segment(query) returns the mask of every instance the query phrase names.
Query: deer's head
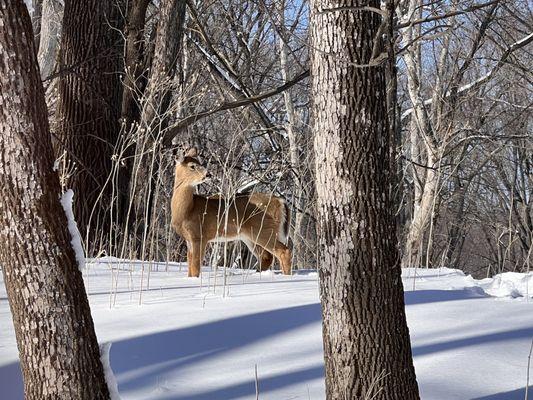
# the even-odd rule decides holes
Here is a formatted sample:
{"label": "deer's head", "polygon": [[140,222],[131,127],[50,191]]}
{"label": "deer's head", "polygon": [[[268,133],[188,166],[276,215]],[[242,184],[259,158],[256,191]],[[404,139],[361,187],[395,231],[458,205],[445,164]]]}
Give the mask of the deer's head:
{"label": "deer's head", "polygon": [[196,148],[191,148],[178,160],[175,171],[176,181],[180,181],[181,184],[196,186],[204,182],[211,177],[211,176],[206,167],[202,165],[198,159],[198,154]]}

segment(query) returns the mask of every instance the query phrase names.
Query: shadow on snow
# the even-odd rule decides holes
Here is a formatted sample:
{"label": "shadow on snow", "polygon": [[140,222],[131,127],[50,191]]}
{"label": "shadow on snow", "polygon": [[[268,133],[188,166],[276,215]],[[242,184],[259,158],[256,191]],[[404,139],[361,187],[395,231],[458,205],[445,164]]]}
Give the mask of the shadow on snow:
{"label": "shadow on snow", "polygon": [[[485,396],[474,398],[470,400],[522,400],[525,398],[526,388],[522,388],[506,392],[502,392]],[[533,389],[530,385],[529,394],[533,394]]]}
{"label": "shadow on snow", "polygon": [[[124,394],[149,387],[157,387],[158,378],[171,370],[186,369],[195,363],[210,359],[258,342],[267,338],[311,324],[319,323],[321,319],[320,305],[315,303],[229,318],[175,330],[160,332],[114,342],[111,348],[111,364],[119,385],[119,391]],[[528,338],[533,337],[533,327],[530,327],[458,339],[435,344],[413,347],[413,356],[418,356],[488,343]],[[226,399],[255,395],[255,383],[252,376],[244,382],[185,395],[179,395],[161,392],[156,398],[161,399],[189,400]],[[267,393],[283,387],[307,382],[324,377],[323,366],[314,366],[309,368],[266,377],[259,376],[260,393]],[[445,291],[439,290],[422,290],[406,293],[405,300],[407,305],[478,298],[485,296],[481,293],[466,289]],[[23,398],[23,386],[19,362],[0,366],[0,385],[3,397],[14,400]],[[523,398],[525,389],[518,389],[513,391],[481,397],[472,400],[494,400],[503,398],[511,400]],[[250,360],[250,370],[252,375],[254,362]],[[202,382],[200,376],[196,383]]]}
{"label": "shadow on snow", "polygon": [[[314,323],[320,323],[321,317],[320,304],[314,304],[298,306],[240,316],[169,331],[161,332],[114,342],[110,351],[111,364],[119,385],[119,392],[124,393],[156,384],[160,375],[176,369],[186,369],[192,364],[236,350],[270,337]],[[285,386],[298,383],[307,380],[309,376],[318,377],[323,376],[323,367],[318,367],[273,378],[268,378],[264,383],[263,391],[276,389],[276,385]],[[251,384],[245,383],[219,390],[221,398],[212,393],[205,398],[220,398],[229,399],[229,393],[256,394],[253,382]],[[253,371],[254,362],[250,361],[250,370]]]}

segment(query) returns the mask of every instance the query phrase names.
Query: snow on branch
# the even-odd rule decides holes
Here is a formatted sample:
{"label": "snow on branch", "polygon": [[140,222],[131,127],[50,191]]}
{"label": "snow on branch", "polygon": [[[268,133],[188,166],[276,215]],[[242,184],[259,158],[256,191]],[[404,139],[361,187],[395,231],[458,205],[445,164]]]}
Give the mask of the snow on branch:
{"label": "snow on branch", "polygon": [[[505,63],[508,58],[514,51],[527,45],[533,40],[533,32],[509,46],[493,69],[481,77],[473,81],[458,88],[456,94],[459,95],[459,94],[463,95],[477,88],[492,78],[501,68]],[[414,109],[412,107],[402,112],[401,117],[402,121],[413,113]],[[424,106],[432,104],[433,99],[428,99],[423,102]],[[444,98],[448,98],[452,95],[452,91],[447,91]]]}
{"label": "snow on branch", "polygon": [[62,196],[60,200],[62,206],[66,215],[68,223],[68,229],[71,236],[71,244],[74,250],[79,269],[82,270],[85,266],[85,255],[83,247],[80,233],[78,229],[77,224],[75,220],[72,206],[73,202],[74,193],[72,189],[68,189]]}

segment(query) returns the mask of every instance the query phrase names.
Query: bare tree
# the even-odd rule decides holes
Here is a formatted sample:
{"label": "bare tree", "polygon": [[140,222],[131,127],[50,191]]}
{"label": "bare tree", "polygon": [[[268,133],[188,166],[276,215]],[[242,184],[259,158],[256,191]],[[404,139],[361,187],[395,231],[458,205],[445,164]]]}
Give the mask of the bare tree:
{"label": "bare tree", "polygon": [[[500,25],[509,18],[519,25],[523,23],[514,17],[511,8],[520,6],[496,0],[467,6],[462,2],[437,1],[429,4],[419,0],[402,1],[397,9],[399,21],[397,25],[401,39],[401,52],[405,67],[405,84],[409,107],[402,114],[407,134],[405,155],[408,160],[412,202],[409,206],[411,218],[407,230],[403,260],[404,266],[432,265],[438,256],[448,265],[457,255],[462,229],[457,221],[449,233],[446,248],[440,256],[434,252],[435,234],[438,228],[440,207],[447,195],[448,187],[455,188],[454,205],[446,217],[460,218],[463,212],[470,183],[479,173],[482,167],[495,154],[488,154],[471,164],[471,156],[479,153],[470,151],[474,145],[484,146],[486,139],[479,132],[488,131],[497,121],[488,122],[492,113],[470,114],[466,111],[476,103],[487,102],[484,111],[490,108],[494,109],[494,101],[487,99],[481,95],[482,91],[488,91],[502,68],[508,65],[520,66],[516,59],[516,54],[533,40],[533,35],[518,28],[514,34],[509,34],[510,29]],[[433,60],[427,63],[423,60]]]}
{"label": "bare tree", "polygon": [[100,234],[108,239],[111,226],[109,216],[109,206],[112,202],[112,188],[108,183],[112,168],[112,158],[119,130],[120,103],[121,87],[119,78],[120,64],[120,47],[121,14],[114,0],[93,0],[84,2],[66,1],[62,28],[59,97],[57,109],[58,134],[61,146],[67,153],[67,162],[73,166],[74,172],[68,181],[68,186],[73,189],[77,197],[74,206],[74,212],[84,240],[90,234],[94,246]]}
{"label": "bare tree", "polygon": [[59,202],[60,190],[58,175],[53,169],[54,160],[45,102],[34,45],[30,17],[22,0],[1,0],[0,5],[0,96],[2,105],[0,116],[0,193],[3,199],[0,203],[0,260],[12,313],[24,381],[25,399],[107,399],[109,396],[83,281],[71,244],[65,213]]}
{"label": "bare tree", "polygon": [[137,220],[135,232],[138,238],[142,238],[140,251],[142,257],[154,258],[153,246],[145,246],[156,234],[158,220],[154,215],[159,199],[157,195],[165,176],[171,176],[173,169],[161,168],[161,163],[169,154],[162,151],[162,144],[165,132],[168,127],[172,109],[173,92],[176,87],[175,82],[176,75],[181,67],[181,54],[186,5],[185,0],[163,0],[160,5],[154,48],[154,54],[144,95],[141,100],[140,120],[134,133],[138,139],[136,143],[136,155],[130,187],[131,206]]}
{"label": "bare tree", "polygon": [[[168,197],[171,191],[173,165],[177,147],[193,145],[203,148],[222,178],[206,190],[235,195],[234,191],[267,191],[284,198],[292,208],[291,236],[296,266],[314,266],[316,250],[314,164],[309,122],[310,118],[308,55],[308,3],[293,0],[246,2],[239,0],[229,2],[106,0],[92,16],[90,26],[99,26],[100,46],[79,46],[76,51],[65,49],[62,63],[54,66],[53,55],[57,25],[50,26],[51,4],[56,15],[61,13],[61,3],[56,0],[35,0],[35,29],[41,39],[40,56],[52,126],[66,183],[85,182],[79,190],[92,192],[85,200],[93,229],[85,239],[95,250],[133,257],[145,245],[145,257],[167,257],[178,244],[170,240]],[[527,160],[529,139],[521,124],[515,124],[522,134],[502,133],[510,121],[501,115],[512,113],[523,122],[531,104],[528,93],[532,11],[527,0],[448,1],[390,0],[380,14],[394,16],[394,22],[381,27],[380,35],[394,46],[373,46],[375,64],[387,57],[387,110],[392,139],[397,145],[399,179],[393,188],[404,266],[454,266],[479,271],[498,263],[498,270],[525,265],[528,243],[528,180],[523,180],[520,196],[512,196],[517,207],[506,209],[508,188],[498,184],[496,170],[504,170],[512,187],[511,162],[520,170],[518,158],[501,149],[506,146],[527,149],[521,157]],[[63,96],[75,94],[67,120],[64,101],[59,114],[55,114],[57,81],[63,82]],[[77,40],[95,44],[84,20],[76,20],[81,32]],[[109,72],[113,63],[115,73],[99,73],[108,84],[103,88],[85,68]],[[90,82],[83,89],[93,100],[81,101],[75,82]],[[486,211],[496,202],[500,210],[496,225]],[[490,258],[479,245],[490,237]],[[92,152],[80,150],[87,145],[106,157],[91,157]],[[490,186],[487,196],[475,197],[475,191]],[[70,8],[71,14],[80,7],[89,11],[89,3]],[[505,247],[498,239],[505,229]],[[95,139],[82,145],[81,136]],[[64,57],[79,51],[77,59]],[[119,10],[126,22],[114,16]],[[91,126],[91,136],[81,128]],[[51,76],[43,72],[52,67]]]}
{"label": "bare tree", "polygon": [[326,372],[326,394],[328,399],[419,399],[406,319],[399,257],[396,238],[391,186],[393,182],[394,162],[391,158],[391,140],[387,112],[386,67],[378,49],[383,48],[381,35],[388,18],[382,17],[379,1],[337,2],[312,1],[311,28],[313,119],[320,253],[318,260],[323,321],[323,335]]}
{"label": "bare tree", "polygon": [[[289,145],[289,156],[291,172],[293,179],[293,210],[294,226],[291,231],[291,235],[293,246],[293,257],[296,268],[305,266],[303,239],[304,208],[305,206],[303,188],[304,184],[303,181],[304,177],[301,166],[301,151],[304,131],[299,116],[296,112],[290,89],[286,90],[283,95],[287,117],[285,128],[287,134]],[[286,83],[290,79],[289,56],[291,50],[289,46],[290,33],[286,28],[285,16],[286,2],[283,0],[279,2],[280,33],[278,33],[279,37],[280,55],[280,66],[282,78]]]}

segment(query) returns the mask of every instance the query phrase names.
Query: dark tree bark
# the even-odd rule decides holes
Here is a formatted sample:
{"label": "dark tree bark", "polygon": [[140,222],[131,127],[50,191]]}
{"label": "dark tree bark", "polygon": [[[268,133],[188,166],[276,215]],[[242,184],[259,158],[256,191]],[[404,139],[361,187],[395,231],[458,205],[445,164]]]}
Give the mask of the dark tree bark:
{"label": "dark tree bark", "polygon": [[135,147],[134,133],[140,118],[140,102],[147,82],[145,56],[144,33],[147,9],[151,0],[133,0],[128,4],[124,34],[126,39],[125,46],[124,74],[121,112],[122,134],[117,147],[123,151],[123,160],[120,164],[116,185],[118,189],[117,224],[127,233],[132,231],[135,216],[131,214],[129,190],[134,161]]}
{"label": "dark tree bark", "polygon": [[22,0],[0,0],[0,118],[0,255],[0,259],[13,319],[24,381],[25,399],[108,399],[109,395],[100,359],[100,355],[83,281],[71,246],[66,217],[59,201],[60,189],[57,173],[52,168],[54,161],[43,89],[39,73],[29,14]]}
{"label": "dark tree bark", "polygon": [[[391,188],[394,172],[391,148],[392,141],[387,114],[386,65],[365,66],[376,61],[374,40],[381,40],[381,15],[364,7],[380,8],[379,0],[344,2],[313,0],[311,15],[313,126],[315,137],[315,161],[320,248],[319,263],[326,376],[327,399],[362,399],[413,400],[419,398],[406,321],[400,263],[397,247]],[[349,10],[323,11],[338,6],[352,6]]]}
{"label": "dark tree bark", "polygon": [[34,41],[36,48],[39,48],[40,36],[41,27],[42,9],[42,0],[32,0],[33,13],[31,14],[33,30],[34,37]]}
{"label": "dark tree bark", "polygon": [[154,55],[151,67],[151,71],[145,96],[145,101],[141,118],[142,123],[146,124],[153,139],[159,138],[161,131],[166,128],[168,121],[167,113],[172,95],[172,82],[176,74],[176,71],[180,64],[181,48],[185,16],[185,0],[161,0]]}
{"label": "dark tree bark", "polygon": [[129,132],[131,124],[139,121],[140,110],[139,106],[140,96],[144,90],[146,79],[142,77],[145,72],[144,42],[143,38],[146,19],[146,13],[150,0],[132,0],[129,5],[124,32],[126,40],[125,49],[125,65],[124,88],[122,103],[121,116],[126,126],[126,132]]}
{"label": "dark tree bark", "polygon": [[[58,58],[59,41],[61,36],[61,31],[63,11],[63,0],[43,0],[41,4],[40,35],[40,41],[38,49],[38,58],[42,79],[45,80],[51,76],[55,71]],[[46,82],[50,85],[54,85],[56,80]]]}
{"label": "dark tree bark", "polygon": [[75,172],[68,182],[68,186],[74,190],[77,200],[74,205],[74,213],[84,240],[90,223],[90,237],[95,239],[98,232],[106,234],[110,231],[109,207],[113,202],[113,189],[108,180],[113,168],[112,158],[119,130],[121,84],[118,73],[121,68],[120,33],[121,25],[117,3],[113,0],[89,0],[79,1],[67,0],[65,4],[61,45],[61,58],[60,69],[65,71],[61,75],[59,85],[59,99],[57,111],[60,138],[70,160],[76,167]]}
{"label": "dark tree bark", "polygon": [[[137,142],[137,161],[139,165],[137,174],[132,179],[131,184],[135,184],[139,189],[135,190],[133,202],[135,216],[138,224],[136,228],[136,237],[142,240],[141,257],[153,257],[150,251],[146,252],[144,245],[149,237],[153,238],[157,233],[153,230],[158,228],[154,224],[154,195],[159,182],[165,178],[159,175],[172,173],[172,169],[163,171],[159,167],[163,136],[168,126],[169,112],[177,71],[181,64],[181,49],[185,17],[186,0],[161,0],[154,54],[149,78],[142,102],[142,108],[138,136],[143,138]],[[164,220],[162,225],[167,225],[168,221]]]}

